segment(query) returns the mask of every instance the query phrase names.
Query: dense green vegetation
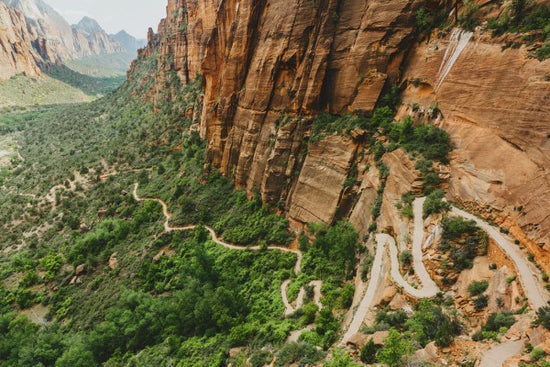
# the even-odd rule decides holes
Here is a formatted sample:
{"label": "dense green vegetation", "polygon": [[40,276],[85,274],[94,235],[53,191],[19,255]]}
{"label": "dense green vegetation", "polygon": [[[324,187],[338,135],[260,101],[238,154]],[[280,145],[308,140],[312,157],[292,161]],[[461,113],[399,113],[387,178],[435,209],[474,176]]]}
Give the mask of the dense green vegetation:
{"label": "dense green vegetation", "polygon": [[440,248],[443,251],[448,252],[455,270],[461,270],[472,267],[474,258],[486,254],[488,242],[488,238],[487,234],[477,227],[474,221],[469,221],[465,220],[460,217],[447,217],[442,220],[443,233]]}
{"label": "dense green vegetation", "polygon": [[[23,161],[15,157],[5,172],[0,198],[0,362],[12,366],[27,366],[31,361],[45,366],[154,365],[163,362],[183,366],[220,366],[228,364],[228,349],[244,346],[245,358],[260,366],[277,356],[278,364],[317,362],[325,357],[325,350],[336,341],[340,325],[336,314],[350,306],[355,288],[347,282],[355,271],[358,234],[345,221],[332,227],[319,227],[304,244],[303,273],[294,275],[296,255],[273,250],[231,251],[213,243],[207,231],[199,226],[195,231],[164,233],[161,206],[154,201],[136,202],[131,194],[136,181],[141,197],[160,197],[168,203],[174,224],[204,224],[212,226],[225,240],[240,244],[288,244],[292,239],[286,218],[276,214],[256,196],[250,200],[214,169],[204,169],[205,145],[196,132],[188,130],[193,122],[183,117],[186,110],[194,108],[201,89],[196,82],[179,91],[179,80],[168,78],[167,90],[178,91],[177,103],[160,102],[154,107],[131,92],[148,90],[152,86],[151,71],[156,70],[155,59],[144,61],[136,76],[117,91],[91,104],[17,110],[0,115],[1,134],[18,140]],[[289,318],[284,317],[280,288],[283,280],[293,277],[288,296],[296,298],[299,288],[313,280],[323,280],[323,310],[312,303],[312,289],[306,287],[307,298],[304,307]],[[303,334],[300,343],[284,344],[290,332],[314,323],[316,328]],[[20,312],[48,308],[30,322]],[[75,278],[75,267],[86,269]],[[334,364],[346,359],[336,356]]]}
{"label": "dense green vegetation", "polygon": [[[451,145],[449,136],[445,131],[434,126],[420,122],[416,123],[409,116],[401,122],[394,122],[394,112],[388,105],[376,109],[370,118],[359,115],[350,115],[338,116],[326,114],[321,115],[314,120],[312,130],[312,141],[318,141],[327,135],[336,134],[348,134],[355,129],[360,129],[364,130],[368,140],[368,145],[373,152],[378,151],[378,158],[385,152],[401,147],[410,153],[418,154],[429,160],[433,160],[447,163]],[[389,138],[390,144],[382,145],[377,139],[384,136]]]}
{"label": "dense green vegetation", "polygon": [[541,61],[550,57],[550,9],[547,4],[539,4],[526,0],[513,0],[510,4],[507,10],[501,14],[498,18],[490,19],[488,23],[488,28],[493,30],[494,35],[501,35],[508,32],[513,33],[520,33],[524,34],[522,41],[528,44],[533,44],[539,41],[542,45],[535,50],[534,55]]}
{"label": "dense green vegetation", "polygon": [[82,74],[71,69],[64,65],[54,65],[49,67],[45,71],[46,74],[53,78],[63,82],[71,86],[81,90],[88,95],[103,95],[108,93],[119,87],[126,79],[126,75],[96,77]]}
{"label": "dense green vegetation", "polygon": [[373,343],[368,343],[361,351],[361,360],[366,363],[385,363],[391,366],[400,366],[404,358],[413,350],[425,347],[429,343],[433,341],[440,347],[445,347],[450,345],[456,336],[461,333],[463,326],[455,309],[440,306],[432,301],[424,299],[419,302],[412,317],[402,310],[392,311],[385,309],[379,311],[376,316],[376,323],[372,329],[363,331],[370,332],[385,330],[391,330],[388,339],[389,343],[379,350]]}

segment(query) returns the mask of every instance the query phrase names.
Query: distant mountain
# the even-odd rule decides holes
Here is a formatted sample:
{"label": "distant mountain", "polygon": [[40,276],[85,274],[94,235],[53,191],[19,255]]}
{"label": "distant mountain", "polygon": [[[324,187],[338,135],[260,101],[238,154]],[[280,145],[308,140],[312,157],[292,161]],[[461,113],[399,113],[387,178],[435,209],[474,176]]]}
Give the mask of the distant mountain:
{"label": "distant mountain", "polygon": [[144,39],[137,39],[131,35],[124,30],[122,30],[116,34],[109,36],[114,40],[118,42],[129,54],[135,55],[138,49],[145,47],[148,42]]}
{"label": "distant mountain", "polygon": [[81,21],[72,27],[86,34],[89,34],[100,33],[104,31],[96,20],[86,16],[79,20]]}
{"label": "distant mountain", "polygon": [[23,13],[29,29],[36,37],[44,40],[37,49],[43,59],[48,62],[57,63],[62,63],[68,60],[105,53],[116,53],[125,52],[121,45],[110,38],[95,20],[86,17],[79,24],[72,26],[58,13],[50,6],[41,0],[0,0],[5,4]]}
{"label": "distant mountain", "polygon": [[[50,65],[71,64],[80,72],[92,75],[120,75],[125,73],[131,61],[135,57],[137,48],[144,44],[123,31],[112,37],[105,32],[95,19],[85,17],[77,24],[71,25],[53,8],[41,0],[0,0],[0,79],[7,79],[14,75],[22,73],[34,76],[40,74],[40,68]],[[93,65],[101,65],[99,69]],[[123,42],[118,42],[117,37]]]}

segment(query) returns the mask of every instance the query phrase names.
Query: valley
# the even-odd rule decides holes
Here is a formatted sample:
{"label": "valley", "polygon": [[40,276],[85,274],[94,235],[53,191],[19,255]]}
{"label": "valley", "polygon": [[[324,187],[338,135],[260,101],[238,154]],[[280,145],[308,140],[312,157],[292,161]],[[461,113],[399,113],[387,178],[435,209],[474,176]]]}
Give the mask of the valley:
{"label": "valley", "polygon": [[[0,366],[110,367],[119,366],[343,367],[382,366],[548,367],[550,363],[550,217],[548,210],[550,186],[550,60],[548,56],[550,5],[545,2],[475,2],[354,0],[310,2],[279,0],[167,1],[166,16],[143,43],[123,31],[110,36],[89,16],[72,26],[42,0],[5,0],[0,2],[1,44],[16,45],[0,49],[0,58],[8,59],[0,73],[0,151]],[[135,60],[127,55],[140,46]]]}

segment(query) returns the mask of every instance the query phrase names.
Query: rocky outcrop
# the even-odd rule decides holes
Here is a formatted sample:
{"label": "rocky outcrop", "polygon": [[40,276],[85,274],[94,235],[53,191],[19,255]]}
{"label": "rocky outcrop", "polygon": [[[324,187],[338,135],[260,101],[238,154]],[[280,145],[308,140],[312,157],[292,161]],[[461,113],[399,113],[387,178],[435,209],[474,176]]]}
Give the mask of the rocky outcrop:
{"label": "rocky outcrop", "polygon": [[[139,52],[140,58],[160,54],[154,98],[171,98],[164,91],[168,74],[176,73],[184,85],[200,77],[204,88],[203,112],[199,129],[208,142],[207,155],[209,162],[243,189],[259,189],[265,201],[280,204],[293,220],[330,222],[346,216],[364,235],[380,184],[373,162],[363,157],[361,139],[334,137],[310,143],[310,129],[313,118],[323,111],[342,115],[350,112],[369,114],[377,103],[383,90],[395,81],[406,87],[400,118],[411,112],[414,106],[443,112],[435,122],[449,132],[455,147],[450,166],[445,172],[450,199],[483,210],[488,208],[513,229],[541,264],[549,270],[550,218],[548,214],[550,182],[548,171],[550,164],[549,62],[530,59],[524,48],[503,50],[501,44],[480,29],[472,33],[447,28],[420,42],[415,31],[415,17],[420,6],[438,11],[450,6],[445,1],[399,0],[290,1],[284,0],[202,0],[198,1],[168,0],[167,19],[161,22],[157,34],[150,32],[147,47]],[[397,179],[389,177],[388,192],[384,194],[380,224],[385,230],[400,234],[408,225],[399,220],[394,206],[401,194],[419,186],[412,164],[404,156],[394,157],[387,154],[384,160]],[[360,169],[355,183],[349,181],[351,170],[361,166],[370,166],[369,170]]]}
{"label": "rocky outcrop", "polygon": [[37,63],[40,58],[36,51],[32,48],[32,44],[38,37],[27,28],[23,14],[20,12],[7,6],[0,2],[0,79],[8,79],[14,75],[22,73],[31,76],[41,75]]}

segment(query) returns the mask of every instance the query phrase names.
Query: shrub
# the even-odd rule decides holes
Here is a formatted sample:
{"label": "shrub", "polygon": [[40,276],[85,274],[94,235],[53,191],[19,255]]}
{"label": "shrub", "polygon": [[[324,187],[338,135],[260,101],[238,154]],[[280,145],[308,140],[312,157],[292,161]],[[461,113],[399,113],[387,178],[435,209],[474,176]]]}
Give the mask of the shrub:
{"label": "shrub", "polygon": [[473,299],[474,307],[476,311],[480,311],[487,307],[488,303],[488,296],[484,295],[479,295],[481,296],[478,296]]}
{"label": "shrub", "polygon": [[360,365],[356,364],[346,352],[347,351],[337,348],[332,351],[332,358],[323,364],[324,367],[360,367]]}
{"label": "shrub", "polygon": [[360,355],[360,359],[363,363],[368,364],[374,364],[376,361],[376,355],[379,349],[375,344],[372,338],[361,348]]}
{"label": "shrub", "polygon": [[413,347],[411,343],[402,336],[399,332],[394,329],[390,329],[388,337],[384,341],[384,347],[378,351],[377,355],[377,359],[379,363],[385,364],[391,366],[400,366],[404,363],[404,358],[412,353]]}
{"label": "shrub", "polygon": [[482,330],[487,331],[497,332],[503,328],[507,329],[513,325],[516,321],[514,315],[509,312],[504,312],[500,313],[492,313],[488,318],[485,324],[482,328]]}
{"label": "shrub", "polygon": [[424,217],[426,218],[432,214],[435,214],[449,211],[451,207],[449,203],[443,200],[445,195],[444,190],[437,190],[430,194],[426,199],[423,206]]}
{"label": "shrub", "polygon": [[447,315],[440,306],[438,306],[427,300],[422,300],[419,304],[415,314],[407,321],[406,326],[412,333],[417,342],[422,346],[427,345],[430,341],[435,341],[438,346],[447,346],[451,344],[455,336],[460,334],[462,326],[458,319],[455,315],[451,316]]}
{"label": "shrub", "polygon": [[467,288],[468,292],[473,296],[478,296],[480,295],[486,291],[489,285],[488,281],[483,280],[485,281],[473,281]]}
{"label": "shrub", "polygon": [[439,161],[443,163],[448,163],[448,155],[451,150],[450,136],[443,130],[432,125],[422,124],[415,124],[411,117],[409,116],[401,122],[392,124],[389,132],[389,136],[392,141],[399,143],[406,151],[420,153],[426,159]]}
{"label": "shrub", "polygon": [[546,356],[546,353],[542,348],[538,347],[536,348],[534,348],[530,354],[531,359],[536,362],[540,360]]}
{"label": "shrub", "polygon": [[281,348],[277,356],[276,366],[287,366],[296,363],[301,362],[305,364],[314,363],[318,361],[322,358],[322,354],[313,346],[309,344],[303,342],[295,343],[287,343]]}
{"label": "shrub", "polygon": [[544,306],[538,309],[536,313],[536,318],[533,323],[535,326],[541,325],[545,328],[549,330],[550,330],[550,301],[548,305],[549,306]]}
{"label": "shrub", "polygon": [[474,221],[467,221],[459,217],[449,217],[443,219],[442,224],[443,231],[442,238],[442,249],[450,250],[450,257],[458,270],[469,268],[473,265],[473,259],[477,256],[483,255],[487,252],[488,238],[487,234],[477,227]]}
{"label": "shrub", "polygon": [[406,250],[400,253],[400,260],[403,266],[410,266],[412,262],[413,258],[412,253],[411,251]]}

